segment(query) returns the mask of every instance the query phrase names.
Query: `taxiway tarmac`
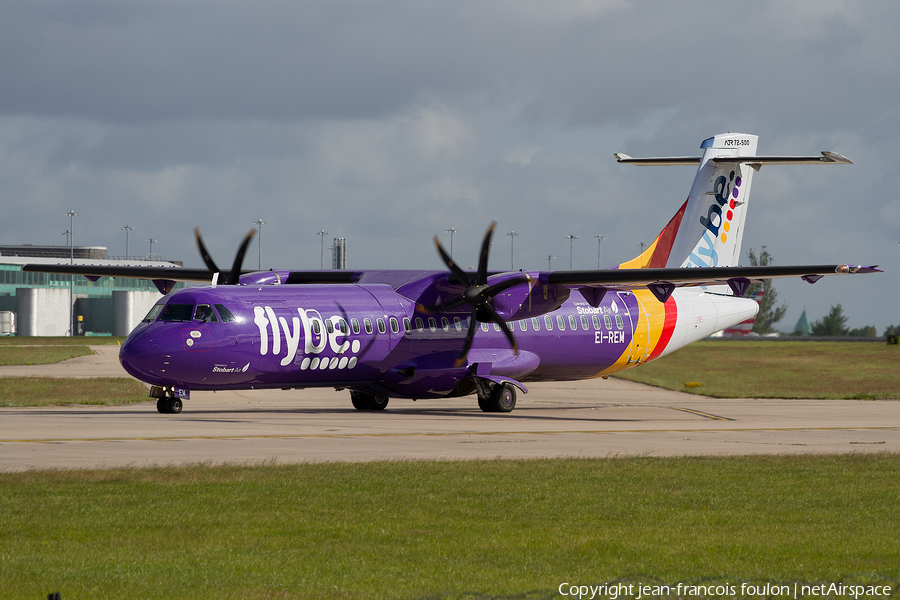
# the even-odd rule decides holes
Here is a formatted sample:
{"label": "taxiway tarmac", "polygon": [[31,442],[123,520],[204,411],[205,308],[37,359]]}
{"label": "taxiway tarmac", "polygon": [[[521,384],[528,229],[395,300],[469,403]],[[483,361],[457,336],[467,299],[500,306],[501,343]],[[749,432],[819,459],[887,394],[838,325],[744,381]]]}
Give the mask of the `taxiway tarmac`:
{"label": "taxiway tarmac", "polygon": [[[204,463],[300,462],[568,457],[715,455],[900,451],[900,401],[716,399],[657,389],[612,378],[573,382],[529,384],[530,394],[519,394],[517,410],[509,414],[481,413],[473,397],[432,401],[392,400],[384,412],[355,411],[351,406],[348,393],[325,389],[193,393],[181,415],[159,415],[153,402],[116,406],[72,406],[41,408],[0,408],[0,471],[97,468]],[[33,375],[68,377],[127,376],[118,365],[115,346],[97,346],[95,354],[50,366],[0,367],[0,377]]]}

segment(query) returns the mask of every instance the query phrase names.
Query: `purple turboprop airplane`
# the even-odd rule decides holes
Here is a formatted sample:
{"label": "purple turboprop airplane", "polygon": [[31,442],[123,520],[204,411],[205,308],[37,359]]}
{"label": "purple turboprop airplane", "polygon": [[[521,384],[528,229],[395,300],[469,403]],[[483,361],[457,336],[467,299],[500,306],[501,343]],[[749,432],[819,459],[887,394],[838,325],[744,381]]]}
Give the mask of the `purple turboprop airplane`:
{"label": "purple turboprop airplane", "polygon": [[[489,227],[483,241],[476,273],[459,268],[435,237],[438,252],[449,271],[241,271],[242,259],[255,230],[244,239],[230,272],[217,268],[196,230],[197,241],[207,269],[27,265],[23,270],[153,279],[164,295],[121,346],[120,361],[129,374],[150,385],[160,413],[179,413],[192,390],[329,387],[349,390],[353,406],[361,410],[384,410],[390,397],[420,399],[475,395],[483,412],[511,412],[526,382],[601,377],[640,365],[755,316],[758,303],[744,297],[751,283],[769,278],[801,277],[812,284],[824,275],[873,272],[877,268],[841,265],[737,267],[752,177],[765,164],[851,164],[845,157],[828,151],[812,157],[756,156],[757,136],[727,133],[704,140],[702,156],[635,159],[618,153],[618,162],[640,165],[690,164],[699,166],[689,197],[648,249],[635,259],[609,270],[488,272],[488,251],[495,224]],[[212,281],[211,285],[171,291],[175,281]]]}

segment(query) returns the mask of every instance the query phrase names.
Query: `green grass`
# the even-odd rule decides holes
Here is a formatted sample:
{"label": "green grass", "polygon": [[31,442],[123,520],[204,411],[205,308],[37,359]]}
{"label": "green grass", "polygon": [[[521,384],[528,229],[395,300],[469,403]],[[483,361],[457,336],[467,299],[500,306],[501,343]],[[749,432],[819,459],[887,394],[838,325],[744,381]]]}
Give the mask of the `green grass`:
{"label": "green grass", "polygon": [[785,342],[763,341],[701,341],[648,364],[615,376],[664,388],[683,391],[685,382],[701,382],[701,388],[690,388],[690,392],[714,397],[900,399],[900,347],[873,342]]}
{"label": "green grass", "polygon": [[99,345],[114,345],[121,344],[125,337],[119,337],[104,336],[92,337],[81,336],[65,337],[34,337],[4,336],[0,338],[0,347],[7,346],[70,346]]}
{"label": "green grass", "polygon": [[0,474],[0,577],[4,598],[38,598],[58,589],[64,598],[409,598],[465,590],[497,595],[556,589],[562,582],[599,583],[620,577],[671,582],[703,579],[767,581],[836,581],[846,575],[865,573],[900,578],[900,521],[895,515],[900,498],[900,455],[876,455],[716,458],[656,458],[237,466]]}
{"label": "green grass", "polygon": [[115,378],[61,378],[39,377],[2,377],[0,381],[0,407],[53,406],[73,404],[114,405],[149,401],[148,393],[145,387],[135,380],[127,377]]}
{"label": "green grass", "polygon": [[76,357],[93,354],[88,346],[12,346],[4,347],[0,346],[0,366],[21,365],[50,364]]}

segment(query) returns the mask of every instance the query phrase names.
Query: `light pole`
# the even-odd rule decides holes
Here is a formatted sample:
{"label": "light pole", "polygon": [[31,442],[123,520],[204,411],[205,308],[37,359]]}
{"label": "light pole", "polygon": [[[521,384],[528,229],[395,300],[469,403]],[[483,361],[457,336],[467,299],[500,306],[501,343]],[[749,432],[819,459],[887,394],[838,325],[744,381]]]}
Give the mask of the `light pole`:
{"label": "light pole", "polygon": [[324,238],[327,233],[323,228],[316,234],[321,236],[321,250],[320,269],[324,269]]}
{"label": "light pole", "polygon": [[644,247],[648,245],[647,244],[643,242],[641,242],[638,244],[640,248],[640,254],[643,254],[644,250]]}
{"label": "light pole", "polygon": [[450,234],[451,239],[450,244],[450,255],[452,259],[453,253],[453,234],[459,231],[454,228],[451,224],[451,228],[445,231]]}
{"label": "light pole", "polygon": [[553,259],[557,258],[551,255],[549,255],[545,258],[548,260],[548,270],[552,270],[551,263],[552,259]]}
{"label": "light pole", "polygon": [[518,235],[515,231],[511,230],[507,235],[511,237],[511,270],[514,270],[514,237]]}
{"label": "light pole", "polygon": [[129,248],[129,232],[133,230],[133,228],[126,224],[126,225],[121,229],[125,231],[126,237],[126,247],[125,260],[127,261],[128,260]]}
{"label": "light pole", "polygon": [[70,230],[67,230],[61,235],[65,235],[67,238],[66,245],[68,246],[70,242],[69,243]]}
{"label": "light pole", "polygon": [[573,262],[572,260],[573,254],[573,243],[574,239],[579,239],[580,237],[581,236],[571,235],[566,235],[565,238],[570,240],[570,265],[569,269],[572,270],[572,266]]}
{"label": "light pole", "polygon": [[601,243],[603,238],[605,237],[600,234],[597,235],[593,237],[598,240],[598,271],[601,267]]}
{"label": "light pole", "polygon": [[146,240],[149,244],[150,249],[149,252],[149,259],[153,261],[152,245],[158,241],[152,238],[148,238],[150,239]]}
{"label": "light pole", "polygon": [[[70,217],[69,240],[70,244],[70,264],[74,265],[74,216],[79,215],[72,209],[65,214]],[[74,333],[74,275],[70,275],[70,312],[69,331],[71,337]]]}
{"label": "light pole", "polygon": [[267,223],[259,218],[253,224],[257,225],[259,235],[258,244],[258,270],[261,270],[261,226]]}

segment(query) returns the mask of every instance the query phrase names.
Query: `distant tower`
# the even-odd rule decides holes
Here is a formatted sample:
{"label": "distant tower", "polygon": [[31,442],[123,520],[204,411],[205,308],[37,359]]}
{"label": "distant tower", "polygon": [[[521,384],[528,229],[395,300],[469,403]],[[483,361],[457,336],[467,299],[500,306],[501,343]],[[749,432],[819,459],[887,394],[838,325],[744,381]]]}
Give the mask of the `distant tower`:
{"label": "distant tower", "polygon": [[347,268],[346,263],[347,243],[347,239],[343,237],[339,238],[334,238],[334,242],[332,248],[332,268],[338,270],[344,270]]}

